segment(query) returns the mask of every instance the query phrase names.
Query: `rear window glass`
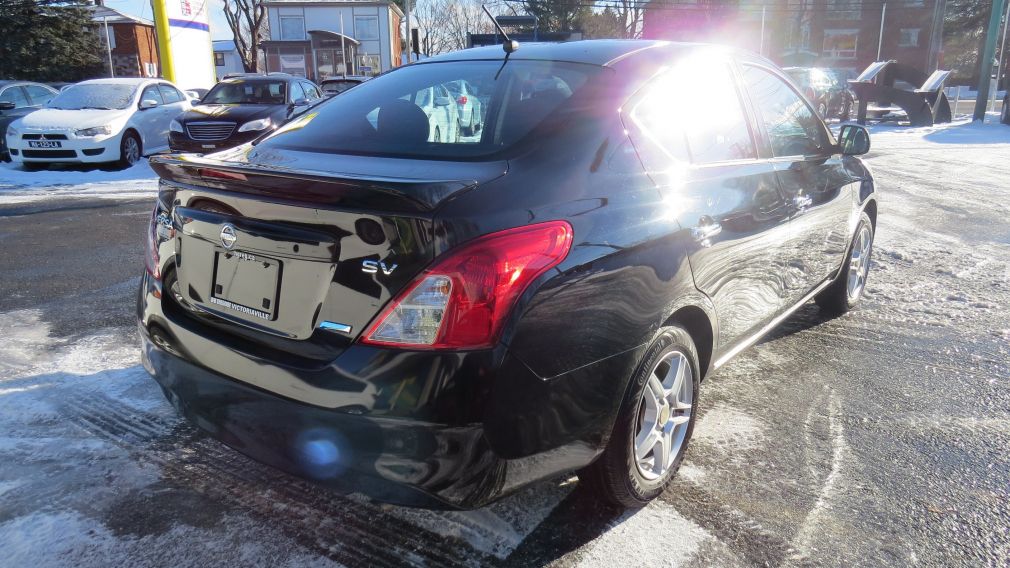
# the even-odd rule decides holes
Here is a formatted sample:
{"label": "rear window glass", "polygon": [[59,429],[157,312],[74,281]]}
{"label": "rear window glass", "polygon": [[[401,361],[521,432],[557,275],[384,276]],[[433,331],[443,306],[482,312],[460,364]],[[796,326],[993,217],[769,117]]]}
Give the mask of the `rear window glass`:
{"label": "rear window glass", "polygon": [[[280,148],[318,152],[429,158],[473,158],[492,154],[511,147],[540,124],[553,119],[563,120],[572,108],[569,100],[585,87],[592,77],[602,71],[601,67],[581,64],[516,60],[502,65],[502,61],[468,61],[411,65],[368,81],[332,99],[286,125],[260,143],[261,149]],[[467,96],[478,99],[480,103],[464,107],[457,84],[466,81]],[[480,113],[471,119],[471,112]]]}
{"label": "rear window glass", "polygon": [[215,86],[202,100],[202,104],[285,104],[286,95],[286,81],[267,81],[261,80],[249,81],[238,79],[226,79]]}

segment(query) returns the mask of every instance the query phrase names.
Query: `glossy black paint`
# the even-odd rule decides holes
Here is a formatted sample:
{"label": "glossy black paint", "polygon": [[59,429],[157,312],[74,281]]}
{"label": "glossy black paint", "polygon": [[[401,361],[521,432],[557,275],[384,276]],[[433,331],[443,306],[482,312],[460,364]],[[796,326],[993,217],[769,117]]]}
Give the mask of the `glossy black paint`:
{"label": "glossy black paint", "polygon": [[[530,482],[589,464],[605,447],[629,379],[650,341],[662,326],[675,322],[691,330],[706,371],[839,270],[861,209],[875,207],[872,179],[859,160],[829,147],[822,156],[772,159],[762,138],[754,160],[649,172],[639,157],[641,142],[623,107],[658,72],[685,55],[707,52],[711,48],[655,42],[600,41],[525,46],[511,58],[551,59],[607,66],[609,71],[583,100],[576,120],[531,133],[531,141],[494,160],[458,162],[258,150],[248,145],[210,156],[156,157],[151,164],[163,179],[157,212],[167,220],[159,241],[161,280],[145,274],[137,301],[145,362],[174,405],[194,422],[237,449],[273,465],[342,489],[362,490],[378,499],[429,506],[477,507]],[[574,227],[574,245],[566,259],[527,288],[512,313],[498,346],[484,351],[439,352],[378,348],[358,343],[358,336],[377,313],[433,259],[475,236],[558,218]],[[283,263],[277,320],[266,324],[207,303],[212,258],[222,250],[215,234],[227,222],[238,231],[241,250]],[[306,435],[329,451],[337,447],[338,463],[306,462]],[[497,47],[433,57],[428,65],[465,58],[502,60]],[[363,258],[399,266],[391,275],[361,273]],[[324,319],[352,325],[347,334],[317,328]],[[721,225],[721,233],[698,237],[709,222]],[[731,54],[735,60],[771,65],[753,56]]]}

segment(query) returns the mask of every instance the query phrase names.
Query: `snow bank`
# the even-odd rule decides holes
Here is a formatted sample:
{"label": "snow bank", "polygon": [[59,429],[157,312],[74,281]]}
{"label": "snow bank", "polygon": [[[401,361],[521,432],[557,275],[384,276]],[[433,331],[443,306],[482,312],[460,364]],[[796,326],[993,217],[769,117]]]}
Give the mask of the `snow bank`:
{"label": "snow bank", "polygon": [[90,166],[54,166],[51,170],[26,171],[11,163],[0,163],[0,205],[30,203],[52,199],[81,197],[85,198],[126,200],[146,198],[155,195],[157,188],[157,177],[145,159],[131,168],[114,171],[107,171]]}

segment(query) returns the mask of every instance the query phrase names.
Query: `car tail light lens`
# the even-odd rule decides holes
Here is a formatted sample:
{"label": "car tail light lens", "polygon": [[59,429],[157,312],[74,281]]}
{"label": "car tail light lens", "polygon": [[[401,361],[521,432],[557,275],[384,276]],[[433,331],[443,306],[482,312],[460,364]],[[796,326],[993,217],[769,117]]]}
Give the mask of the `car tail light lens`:
{"label": "car tail light lens", "polygon": [[563,220],[532,225],[490,234],[463,245],[447,253],[421,274],[396,298],[391,302],[363,335],[361,341],[366,344],[405,347],[419,349],[473,349],[491,347],[497,340],[510,311],[523,291],[538,277],[564,260],[571,247],[573,236],[572,227]]}
{"label": "car tail light lens", "polygon": [[158,226],[158,219],[160,207],[156,207],[152,213],[151,219],[147,236],[147,249],[145,257],[145,265],[148,273],[157,280],[161,280]]}
{"label": "car tail light lens", "polygon": [[468,100],[467,96],[463,95],[458,98],[458,103],[461,104],[466,104]]}

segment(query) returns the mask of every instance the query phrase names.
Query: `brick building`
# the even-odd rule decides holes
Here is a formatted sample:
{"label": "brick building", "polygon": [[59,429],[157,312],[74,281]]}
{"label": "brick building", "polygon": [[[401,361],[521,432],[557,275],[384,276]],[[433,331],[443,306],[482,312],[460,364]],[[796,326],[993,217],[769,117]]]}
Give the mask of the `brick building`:
{"label": "brick building", "polygon": [[108,27],[108,39],[111,43],[113,71],[115,77],[157,77],[161,74],[154,25],[152,21],[128,15],[111,8],[99,4],[91,7],[93,15],[92,19],[105,48],[106,34],[106,23]]}
{"label": "brick building", "polygon": [[[646,10],[642,35],[647,38],[722,43],[758,51],[783,66],[819,66],[860,71],[877,59],[884,2],[860,0],[771,0],[763,6],[764,36],[762,47],[762,4],[743,0],[738,3],[686,3],[682,0],[652,0]],[[880,59],[894,59],[930,71],[942,63],[941,43],[944,0],[895,0],[886,3]]]}

